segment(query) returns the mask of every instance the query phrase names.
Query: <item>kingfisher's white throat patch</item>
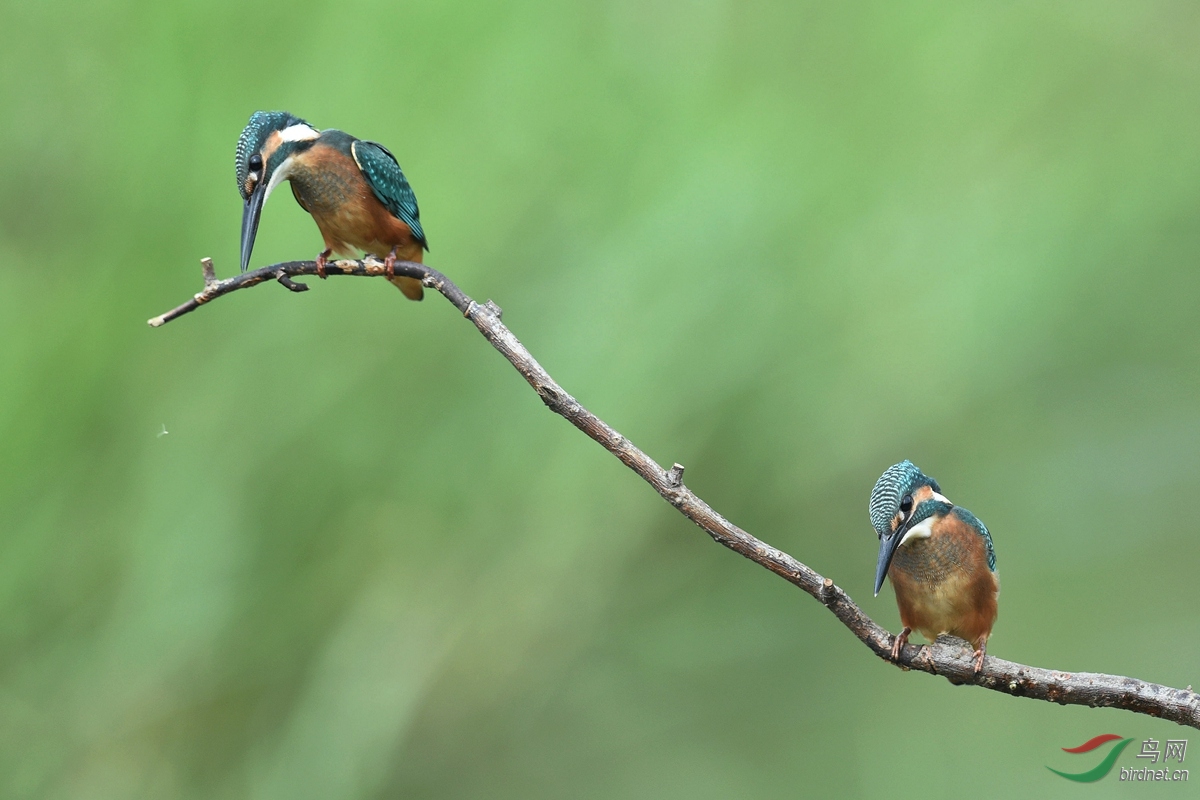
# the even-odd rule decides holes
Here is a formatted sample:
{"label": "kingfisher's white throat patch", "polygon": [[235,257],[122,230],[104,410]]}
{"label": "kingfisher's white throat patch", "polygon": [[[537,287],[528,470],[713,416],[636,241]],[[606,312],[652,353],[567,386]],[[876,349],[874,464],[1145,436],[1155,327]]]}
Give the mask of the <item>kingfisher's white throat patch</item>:
{"label": "kingfisher's white throat patch", "polygon": [[913,539],[928,538],[932,537],[932,525],[935,518],[931,516],[909,529],[905,534],[898,546],[902,546]]}
{"label": "kingfisher's white throat patch", "polygon": [[295,164],[294,156],[289,156],[277,167],[270,180],[266,188],[263,202],[265,203],[275,188],[283,181],[291,177],[293,168]]}
{"label": "kingfisher's white throat patch", "polygon": [[283,129],[278,132],[280,137],[283,142],[291,142],[308,141],[317,139],[320,135],[319,131],[307,124],[299,123]]}

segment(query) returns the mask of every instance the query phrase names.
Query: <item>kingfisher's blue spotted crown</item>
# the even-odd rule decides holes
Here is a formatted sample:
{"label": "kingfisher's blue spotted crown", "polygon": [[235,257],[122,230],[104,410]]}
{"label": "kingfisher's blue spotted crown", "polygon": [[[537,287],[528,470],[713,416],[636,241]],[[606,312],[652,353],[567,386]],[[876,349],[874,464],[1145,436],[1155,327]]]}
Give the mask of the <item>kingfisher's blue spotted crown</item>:
{"label": "kingfisher's blue spotted crown", "polygon": [[890,533],[890,523],[900,508],[901,501],[904,495],[911,492],[917,486],[928,485],[940,494],[940,489],[933,479],[925,475],[910,460],[905,460],[888,468],[877,481],[872,491],[869,503],[869,513],[872,524],[880,537]]}
{"label": "kingfisher's blue spotted crown", "polygon": [[271,132],[277,130],[282,130],[297,124],[307,124],[304,120],[285,111],[256,111],[250,118],[239,138],[235,157],[238,186],[243,198],[247,198],[246,181],[249,174],[249,158],[261,150]]}

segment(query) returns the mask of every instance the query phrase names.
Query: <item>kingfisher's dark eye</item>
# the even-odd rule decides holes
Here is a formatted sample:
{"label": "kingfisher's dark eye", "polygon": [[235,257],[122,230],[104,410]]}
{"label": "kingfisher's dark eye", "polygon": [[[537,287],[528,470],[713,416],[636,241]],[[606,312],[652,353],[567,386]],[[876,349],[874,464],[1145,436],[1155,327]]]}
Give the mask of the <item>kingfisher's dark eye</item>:
{"label": "kingfisher's dark eye", "polygon": [[261,170],[263,166],[263,161],[261,155],[256,153],[249,158],[249,169],[256,172]]}
{"label": "kingfisher's dark eye", "polygon": [[906,515],[912,511],[914,501],[911,494],[907,494],[901,499],[900,510]]}

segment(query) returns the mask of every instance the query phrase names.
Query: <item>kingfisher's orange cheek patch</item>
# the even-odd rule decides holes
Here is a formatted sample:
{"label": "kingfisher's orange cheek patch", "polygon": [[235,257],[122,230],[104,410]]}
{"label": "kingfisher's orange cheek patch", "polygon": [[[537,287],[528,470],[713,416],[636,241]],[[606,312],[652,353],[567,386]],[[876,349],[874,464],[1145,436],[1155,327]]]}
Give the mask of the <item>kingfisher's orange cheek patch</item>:
{"label": "kingfisher's orange cheek patch", "polygon": [[281,145],[283,140],[278,131],[272,131],[268,137],[262,149],[262,155],[264,163],[269,163],[271,157]]}

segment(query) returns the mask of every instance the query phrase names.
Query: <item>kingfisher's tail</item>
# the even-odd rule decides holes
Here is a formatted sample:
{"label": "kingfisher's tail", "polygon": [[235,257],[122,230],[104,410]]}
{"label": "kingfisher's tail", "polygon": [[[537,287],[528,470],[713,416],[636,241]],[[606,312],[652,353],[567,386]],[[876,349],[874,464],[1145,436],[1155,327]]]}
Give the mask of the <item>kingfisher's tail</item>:
{"label": "kingfisher's tail", "polygon": [[419,279],[405,276],[395,276],[388,279],[391,283],[401,290],[406,297],[411,300],[418,301],[422,300],[424,295],[422,283]]}

